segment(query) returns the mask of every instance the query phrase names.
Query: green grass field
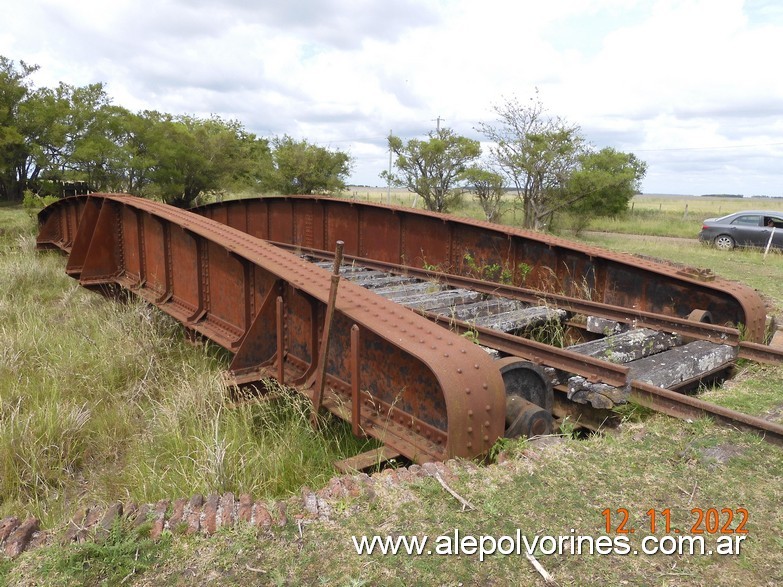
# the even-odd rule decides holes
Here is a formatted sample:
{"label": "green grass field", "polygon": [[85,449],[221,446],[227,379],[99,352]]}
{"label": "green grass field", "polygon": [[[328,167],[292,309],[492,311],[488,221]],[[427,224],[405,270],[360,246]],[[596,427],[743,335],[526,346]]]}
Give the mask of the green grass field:
{"label": "green grass field", "polygon": [[[604,510],[627,509],[637,534],[629,538],[636,547],[649,532],[649,510],[670,510],[673,523],[688,534],[695,521],[693,508],[745,508],[749,513],[747,538],[739,555],[587,555],[535,553],[559,585],[783,585],[783,460],[780,448],[748,435],[716,427],[708,421],[684,422],[628,409],[621,429],[581,440],[565,436],[546,449],[522,440],[503,444],[511,459],[502,465],[461,469],[449,486],[476,507],[467,511],[431,477],[405,486],[378,483],[374,497],[336,499],[330,521],[295,523],[259,535],[249,529],[226,530],[211,538],[176,536],[154,544],[128,531],[105,544],[86,547],[52,545],[24,554],[12,563],[0,556],[0,585],[419,585],[479,585],[544,584],[524,555],[490,556],[481,563],[476,555],[428,556],[358,556],[352,548],[351,535],[437,535],[453,533],[499,536],[520,531],[527,536],[606,535]],[[334,474],[333,461],[364,449],[341,422],[330,421],[316,433],[308,422],[308,407],[297,395],[276,388],[270,401],[230,401],[220,378],[228,357],[213,345],[188,345],[177,323],[141,303],[118,304],[81,288],[64,274],[64,258],[58,254],[34,252],[34,224],[19,208],[0,205],[0,517],[38,515],[46,527],[61,527],[79,506],[130,499],[145,502],[215,491],[249,492],[262,500],[296,495],[303,484],[319,488]],[[778,311],[783,307],[783,256],[743,250],[724,253],[694,242],[593,232],[580,237],[605,247],[713,269],[717,274],[757,287]],[[783,368],[742,363],[728,385],[701,391],[703,399],[783,422]],[[683,215],[683,199],[635,199],[634,214],[639,214],[637,236],[667,227],[654,214]],[[736,201],[694,202],[687,200],[695,224]],[[292,519],[303,512],[294,505]]]}

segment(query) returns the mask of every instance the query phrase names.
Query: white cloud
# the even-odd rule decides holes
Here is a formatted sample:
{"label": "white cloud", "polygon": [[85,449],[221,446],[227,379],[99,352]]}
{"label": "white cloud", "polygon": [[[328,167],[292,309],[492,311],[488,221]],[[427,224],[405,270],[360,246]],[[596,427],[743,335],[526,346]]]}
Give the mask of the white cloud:
{"label": "white cloud", "polygon": [[460,133],[474,135],[477,122],[493,120],[492,106],[514,96],[527,99],[537,86],[549,111],[581,126],[591,143],[635,152],[650,164],[645,191],[680,193],[733,192],[783,194],[777,170],[783,136],[783,81],[777,73],[783,42],[783,11],[775,1],[708,0],[554,0],[547,2],[500,0],[441,0],[388,2],[384,0],[293,0],[286,2],[231,0],[166,0],[145,5],[129,0],[101,3],[96,1],[34,0],[18,4],[0,23],[0,55],[42,66],[35,79],[39,85],[105,83],[116,103],[132,108],[237,118],[258,135],[287,134],[349,151],[356,159],[354,182],[373,184],[388,162],[384,139],[390,130],[406,138],[422,135],[434,127],[437,116]]}

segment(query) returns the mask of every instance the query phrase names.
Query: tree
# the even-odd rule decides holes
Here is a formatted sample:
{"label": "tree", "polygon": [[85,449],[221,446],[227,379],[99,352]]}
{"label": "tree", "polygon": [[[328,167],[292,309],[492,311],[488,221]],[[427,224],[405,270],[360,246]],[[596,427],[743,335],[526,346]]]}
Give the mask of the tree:
{"label": "tree", "polygon": [[83,181],[96,191],[118,191],[160,198],[167,202],[182,206],[190,205],[200,196],[247,188],[266,188],[285,193],[327,193],[343,189],[353,161],[349,155],[285,137],[274,140],[274,154],[270,148],[270,142],[247,132],[239,122],[224,120],[216,116],[206,119],[147,111],[135,114],[112,103],[101,82],[78,88],[62,83],[55,89],[34,89],[29,78],[39,68],[0,57],[0,199],[21,199],[26,188],[38,193],[62,193],[60,182],[67,180]]}
{"label": "tree", "polygon": [[23,147],[16,153],[16,177],[19,185],[39,193],[47,191],[46,185],[52,181],[73,180],[85,181],[95,188],[104,191],[116,189],[117,181],[113,181],[112,174],[121,173],[117,170],[116,113],[126,111],[112,104],[101,83],[76,88],[62,83],[56,88],[29,89],[24,101],[20,102],[16,111],[15,126],[22,137]]}
{"label": "tree", "polygon": [[345,189],[345,181],[351,170],[352,158],[347,154],[338,150],[333,151],[310,143],[306,140],[297,141],[287,135],[273,139],[272,143],[273,149],[272,154],[273,168],[262,183],[267,190],[288,194],[331,193]]}
{"label": "tree", "polygon": [[422,197],[427,209],[439,212],[446,211],[454,200],[463,194],[459,184],[468,165],[480,157],[481,149],[479,141],[455,134],[451,129],[443,128],[428,133],[428,141],[412,139],[405,143],[398,137],[391,135],[388,138],[389,147],[396,156],[395,165],[397,173],[384,172],[380,174],[381,178],[399,187],[404,187]]}
{"label": "tree", "polygon": [[477,166],[473,166],[463,171],[463,177],[468,187],[474,194],[485,215],[487,221],[492,222],[498,222],[501,214],[502,198],[504,191],[504,179],[502,175],[487,169]]}
{"label": "tree", "polygon": [[264,164],[269,154],[268,143],[245,131],[240,123],[235,121],[225,121],[216,116],[206,120],[188,116],[172,117],[163,114],[152,128],[151,141],[147,155],[156,162],[150,174],[162,198],[168,203],[183,207],[191,205],[199,196],[228,189],[258,184],[263,169],[269,169]]}
{"label": "tree", "polygon": [[3,199],[20,200],[26,187],[28,158],[30,154],[25,130],[20,127],[20,112],[33,89],[28,77],[37,70],[39,66],[29,65],[20,60],[19,67],[10,59],[0,55],[0,195]]}
{"label": "tree", "polygon": [[116,179],[120,182],[119,191],[140,196],[147,196],[153,183],[153,176],[158,163],[154,150],[156,134],[161,128],[161,121],[166,117],[155,111],[146,111],[139,113],[133,113],[123,109],[116,112],[116,129],[115,140],[120,148],[118,154]]}
{"label": "tree", "polygon": [[499,119],[497,125],[480,123],[478,129],[494,144],[490,149],[492,160],[515,188],[523,209],[523,226],[527,228],[539,228],[545,219],[558,204],[570,175],[576,167],[585,142],[578,126],[569,124],[559,117],[552,117],[547,114],[537,94],[528,105],[520,104],[517,99],[510,99],[504,104],[493,107]]}
{"label": "tree", "polygon": [[66,144],[67,119],[70,107],[68,99],[57,90],[44,88],[29,91],[26,99],[18,106],[16,125],[24,139],[24,146],[17,163],[17,175],[20,185],[39,193],[43,180],[57,178],[60,174],[54,170],[59,170],[62,163]]}
{"label": "tree", "polygon": [[638,159],[635,155],[617,151],[612,148],[606,147],[597,152],[589,151],[582,154],[579,160],[579,167],[571,176],[565,190],[564,204],[572,214],[574,221],[574,227],[578,232],[585,228],[592,217],[605,215],[612,216],[625,211],[631,198],[639,191],[641,182],[646,173],[646,163]]}
{"label": "tree", "polygon": [[96,191],[126,191],[126,155],[123,144],[124,126],[130,114],[126,109],[113,105],[102,84],[98,83],[82,87],[74,88],[61,84],[62,92],[70,96],[70,108],[64,166],[66,171],[65,175],[68,179],[85,181]]}

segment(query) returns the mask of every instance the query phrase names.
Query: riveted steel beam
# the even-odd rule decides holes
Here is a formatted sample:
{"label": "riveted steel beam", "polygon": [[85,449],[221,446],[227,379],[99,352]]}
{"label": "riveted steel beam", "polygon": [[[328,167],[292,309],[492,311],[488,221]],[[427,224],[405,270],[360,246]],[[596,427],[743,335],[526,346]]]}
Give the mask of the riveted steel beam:
{"label": "riveted steel beam", "polygon": [[483,455],[504,432],[505,396],[501,375],[485,352],[458,335],[439,328],[421,316],[348,281],[342,282],[335,299],[329,346],[324,365],[319,364],[323,326],[329,301],[330,273],[249,234],[198,215],[144,199],[121,195],[94,194],[63,199],[39,213],[39,248],[58,248],[70,254],[66,271],[86,287],[106,292],[119,288],[144,298],[181,322],[235,354],[230,368],[237,383],[254,382],[268,376],[282,378],[313,400],[312,379],[321,365],[326,373],[322,406],[409,458],[417,462]]}
{"label": "riveted steel beam", "polygon": [[680,269],[627,254],[617,253],[534,232],[436,213],[349,200],[304,196],[284,196],[228,201],[193,209],[198,213],[262,239],[299,248],[325,252],[331,250],[333,241],[344,240],[346,257],[417,268],[437,267],[439,272],[454,276],[484,278],[476,273],[476,268],[494,267],[505,271],[506,280],[529,290],[575,299],[589,297],[587,301],[604,305],[606,311],[622,308],[648,316],[656,315],[685,319],[696,309],[712,314],[714,324],[735,329],[742,325],[746,341],[763,342],[767,308],[759,294],[749,287],[717,277],[709,272]]}

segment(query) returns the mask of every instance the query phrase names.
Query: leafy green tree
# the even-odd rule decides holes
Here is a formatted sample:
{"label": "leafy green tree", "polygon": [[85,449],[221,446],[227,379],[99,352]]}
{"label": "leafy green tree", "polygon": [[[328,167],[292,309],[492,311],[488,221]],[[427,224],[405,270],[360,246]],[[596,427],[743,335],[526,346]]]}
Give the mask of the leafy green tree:
{"label": "leafy green tree", "polygon": [[298,141],[287,135],[272,139],[272,157],[273,167],[266,175],[263,185],[267,190],[284,194],[308,194],[337,192],[345,188],[345,181],[351,170],[352,158],[347,154],[338,150],[330,150],[310,143],[306,140]]}
{"label": "leafy green tree", "polygon": [[154,143],[159,124],[163,117],[160,113],[153,111],[147,111],[140,113],[133,113],[123,109],[118,109],[115,113],[116,122],[115,141],[120,148],[117,152],[117,157],[115,161],[116,169],[113,175],[118,182],[117,191],[143,196],[149,195],[152,190],[153,173],[158,163],[154,151]]}
{"label": "leafy green tree", "polygon": [[224,120],[216,116],[206,119],[189,116],[174,116],[151,111],[134,113],[113,104],[101,82],[78,88],[61,82],[55,89],[33,87],[29,77],[38,68],[0,56],[0,199],[20,199],[27,189],[34,195],[61,192],[50,188],[65,180],[83,181],[96,191],[115,191],[160,198],[167,202],[182,206],[191,205],[198,197],[236,189],[269,189],[285,193],[331,192],[343,189],[352,161],[348,155],[285,136],[274,140],[274,154],[270,148],[270,142],[247,132],[239,122]]}
{"label": "leafy green tree", "polygon": [[268,169],[269,149],[266,141],[246,132],[240,123],[215,117],[206,120],[188,116],[171,117],[163,116],[154,127],[148,156],[156,162],[151,177],[164,201],[179,206],[190,206],[199,196],[220,193],[228,189],[258,184],[263,170]]}
{"label": "leafy green tree", "polygon": [[113,138],[116,133],[116,113],[126,110],[113,106],[101,83],[78,88],[61,83],[56,89],[42,88],[28,91],[26,98],[18,107],[15,120],[16,127],[23,138],[24,147],[17,152],[17,176],[20,183],[37,192],[46,192],[46,182],[66,180],[81,180],[87,182],[96,189],[105,190],[114,189],[118,183],[112,180],[112,172],[116,172],[118,146]]}
{"label": "leafy green tree", "polygon": [[4,199],[21,200],[26,185],[28,170],[29,147],[24,128],[20,128],[20,112],[33,89],[29,77],[39,66],[29,65],[22,61],[17,65],[10,59],[0,55],[0,196]]}
{"label": "leafy green tree", "polygon": [[56,90],[44,88],[29,91],[27,98],[19,105],[16,121],[17,127],[24,138],[24,148],[19,154],[17,173],[20,183],[35,191],[40,191],[42,182],[56,177],[57,173],[52,171],[61,164],[66,138],[66,120],[69,109],[69,102]]}
{"label": "leafy green tree", "polygon": [[96,191],[124,191],[125,158],[120,138],[123,134],[123,124],[126,116],[130,114],[126,109],[113,105],[102,84],[92,84],[84,87],[70,88],[70,111],[68,128],[67,155],[64,167],[67,171],[66,178],[85,181]]}
{"label": "leafy green tree", "polygon": [[504,194],[504,179],[502,175],[488,169],[477,166],[471,166],[463,172],[463,177],[468,187],[473,193],[484,213],[487,221],[492,222],[498,222],[502,211],[502,198]]}
{"label": "leafy green tree", "polygon": [[428,133],[428,140],[411,139],[406,143],[394,135],[388,137],[389,147],[396,156],[395,165],[397,173],[382,172],[379,177],[399,187],[405,187],[411,192],[421,196],[428,210],[440,212],[447,211],[450,205],[461,196],[464,191],[460,185],[464,173],[470,164],[480,157],[481,149],[479,141],[455,134],[453,130],[445,127]]}
{"label": "leafy green tree", "polygon": [[572,172],[577,168],[580,156],[586,144],[578,126],[569,124],[560,118],[548,115],[537,94],[528,104],[522,104],[515,98],[493,108],[498,116],[498,124],[480,123],[478,128],[493,145],[490,149],[492,160],[515,188],[523,210],[523,226],[527,228],[540,228],[546,218],[559,205],[563,190]]}
{"label": "leafy green tree", "polygon": [[638,191],[647,169],[646,163],[638,159],[635,155],[618,151],[612,148],[607,147],[597,151],[584,152],[580,157],[578,169],[572,174],[566,187],[563,204],[572,214],[574,227],[578,232],[585,228],[591,218],[598,216],[614,216],[626,210],[629,202]]}

